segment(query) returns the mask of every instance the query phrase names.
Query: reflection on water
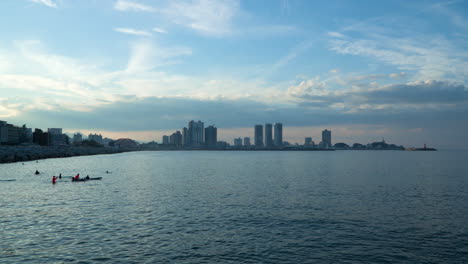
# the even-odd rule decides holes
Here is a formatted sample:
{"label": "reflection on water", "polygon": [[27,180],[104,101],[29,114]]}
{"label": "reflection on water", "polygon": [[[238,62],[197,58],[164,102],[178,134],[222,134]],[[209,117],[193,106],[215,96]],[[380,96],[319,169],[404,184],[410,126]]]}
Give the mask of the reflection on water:
{"label": "reflection on water", "polygon": [[[262,262],[277,263],[463,263],[468,261],[468,157],[467,152],[344,151],[328,152],[251,152],[178,151],[174,152],[141,152],[47,160],[42,161],[0,165],[0,179],[17,179],[13,182],[0,182],[0,263],[59,263],[63,262],[154,263],[174,262],[179,263],[258,263]],[[67,175],[88,175],[104,178],[100,181],[72,183],[69,179],[62,179],[52,186],[51,177],[60,173]],[[42,173],[38,177],[33,174],[36,169]]]}

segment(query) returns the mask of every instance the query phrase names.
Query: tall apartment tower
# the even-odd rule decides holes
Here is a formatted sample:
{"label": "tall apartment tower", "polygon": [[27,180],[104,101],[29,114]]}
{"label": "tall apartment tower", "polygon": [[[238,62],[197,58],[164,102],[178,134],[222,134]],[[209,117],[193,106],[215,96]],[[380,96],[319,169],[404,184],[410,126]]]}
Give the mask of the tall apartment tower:
{"label": "tall apartment tower", "polygon": [[243,142],[244,146],[251,146],[250,137],[244,137]]}
{"label": "tall apartment tower", "polygon": [[195,146],[200,146],[204,144],[204,123],[200,121],[196,122],[192,120],[192,121],[189,122],[188,126],[188,135],[190,138],[190,145]]}
{"label": "tall apartment tower", "polygon": [[322,143],[324,148],[331,148],[332,146],[331,131],[330,131],[326,129],[323,131],[322,132]]}
{"label": "tall apartment tower", "polygon": [[209,127],[205,128],[205,145],[209,147],[215,147],[217,143],[217,128],[213,126],[207,126]]}
{"label": "tall apartment tower", "polygon": [[261,125],[255,125],[255,133],[254,140],[255,146],[263,146],[263,126]]}
{"label": "tall apartment tower", "polygon": [[266,125],[265,123],[265,145],[268,147],[272,147],[274,145],[273,142],[273,137],[272,124],[267,123]]}
{"label": "tall apartment tower", "polygon": [[183,145],[185,146],[189,146],[191,142],[190,139],[189,132],[188,134],[188,130],[185,126],[182,130],[182,135]]}
{"label": "tall apartment tower", "polygon": [[275,123],[274,128],[274,144],[277,146],[281,146],[283,143],[283,127],[282,123]]}

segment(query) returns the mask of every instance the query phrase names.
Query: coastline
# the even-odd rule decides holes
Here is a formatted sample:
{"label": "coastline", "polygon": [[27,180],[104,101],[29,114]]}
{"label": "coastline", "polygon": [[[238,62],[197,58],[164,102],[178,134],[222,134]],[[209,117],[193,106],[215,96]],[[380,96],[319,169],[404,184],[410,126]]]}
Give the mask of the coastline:
{"label": "coastline", "polygon": [[50,158],[59,158],[79,156],[84,156],[106,154],[113,154],[125,152],[132,151],[127,149],[107,148],[86,147],[68,146],[46,146],[31,145],[27,146],[0,146],[0,163],[9,163],[31,161]]}

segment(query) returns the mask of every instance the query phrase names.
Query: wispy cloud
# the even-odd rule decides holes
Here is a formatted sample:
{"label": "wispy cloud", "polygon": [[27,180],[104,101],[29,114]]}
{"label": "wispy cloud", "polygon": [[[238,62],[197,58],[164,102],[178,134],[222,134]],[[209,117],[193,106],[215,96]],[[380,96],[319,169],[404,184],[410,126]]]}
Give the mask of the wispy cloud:
{"label": "wispy cloud", "polygon": [[238,0],[205,0],[187,1],[176,0],[170,1],[169,5],[162,11],[172,22],[194,30],[202,34],[212,36],[223,36],[231,33],[233,20],[239,10],[240,5]]}
{"label": "wispy cloud", "polygon": [[302,42],[292,48],[288,53],[288,54],[281,58],[275,63],[273,65],[271,68],[272,71],[275,71],[282,67],[286,65],[304,52],[311,48],[315,42],[310,40],[309,40]]}
{"label": "wispy cloud", "polygon": [[331,37],[338,38],[346,38],[346,36],[341,33],[333,31],[329,31],[331,32],[327,32],[327,35]]}
{"label": "wispy cloud", "polygon": [[399,69],[405,71],[415,71],[417,74],[416,79],[455,79],[464,80],[468,74],[468,63],[467,61],[468,55],[464,50],[459,50],[442,37],[436,37],[428,39],[424,38],[420,39],[401,38],[378,36],[373,39],[352,39],[348,40],[334,39],[329,42],[331,50],[340,54],[348,54],[369,57],[381,62],[395,66]]}
{"label": "wispy cloud", "polygon": [[154,26],[153,31],[160,33],[168,33],[165,29],[157,27],[155,27]]}
{"label": "wispy cloud", "polygon": [[151,12],[155,12],[156,10],[155,8],[147,5],[142,4],[137,2],[131,1],[121,0],[119,0],[115,3],[114,8],[115,9],[119,11],[134,11]]}
{"label": "wispy cloud", "polygon": [[164,65],[171,64],[173,59],[182,56],[187,56],[192,54],[191,48],[178,46],[172,47],[163,47],[159,46],[155,43],[150,41],[139,41],[133,43],[131,47],[131,53],[127,67],[125,71],[128,73],[142,73],[147,72],[157,67],[160,67]]}
{"label": "wispy cloud", "polygon": [[126,34],[141,36],[143,36],[148,37],[152,35],[150,32],[144,30],[140,30],[129,28],[114,28],[114,31]]}
{"label": "wispy cloud", "polygon": [[54,1],[50,0],[29,0],[32,2],[40,4],[53,8],[57,8],[57,4]]}

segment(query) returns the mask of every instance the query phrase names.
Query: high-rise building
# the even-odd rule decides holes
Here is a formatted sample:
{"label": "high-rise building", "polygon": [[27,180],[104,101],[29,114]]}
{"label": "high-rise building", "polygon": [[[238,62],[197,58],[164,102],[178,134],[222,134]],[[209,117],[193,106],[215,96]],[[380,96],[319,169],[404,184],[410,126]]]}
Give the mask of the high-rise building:
{"label": "high-rise building", "polygon": [[163,135],[162,140],[162,144],[167,145],[170,143],[169,136],[165,135]]}
{"label": "high-rise building", "polygon": [[169,139],[169,143],[176,146],[181,146],[182,144],[182,135],[180,131],[177,131],[175,132],[171,135]]}
{"label": "high-rise building", "polygon": [[272,147],[274,144],[273,139],[272,124],[267,123],[266,125],[265,123],[265,145],[268,147]]}
{"label": "high-rise building", "polygon": [[188,134],[190,138],[190,145],[195,146],[202,146],[204,143],[204,123],[200,121],[196,122],[192,120],[192,121],[189,122],[188,126]]}
{"label": "high-rise building", "polygon": [[274,142],[275,146],[282,146],[283,144],[283,127],[282,123],[275,123],[274,128]]}
{"label": "high-rise building", "polygon": [[312,142],[312,137],[307,137],[306,136],[305,141],[304,145],[306,146],[310,146],[314,144],[312,144],[313,140]]}
{"label": "high-rise building", "polygon": [[238,137],[240,138],[235,138],[234,141],[234,146],[238,147],[242,146],[242,138]]}
{"label": "high-rise building", "polygon": [[205,128],[205,145],[209,147],[215,147],[217,143],[217,128],[213,126],[207,126],[209,127]]}
{"label": "high-rise building", "polygon": [[263,126],[261,125],[255,125],[255,135],[254,133],[255,146],[262,146],[264,145],[263,140]]}
{"label": "high-rise building", "polygon": [[183,143],[184,146],[189,146],[191,142],[190,140],[190,136],[188,132],[188,130],[185,126],[182,131]]}
{"label": "high-rise building", "polygon": [[331,148],[332,146],[332,142],[331,131],[330,131],[326,129],[323,131],[322,132],[322,144],[323,148]]}
{"label": "high-rise building", "polygon": [[244,137],[243,142],[245,147],[246,146],[251,146],[250,137]]}

